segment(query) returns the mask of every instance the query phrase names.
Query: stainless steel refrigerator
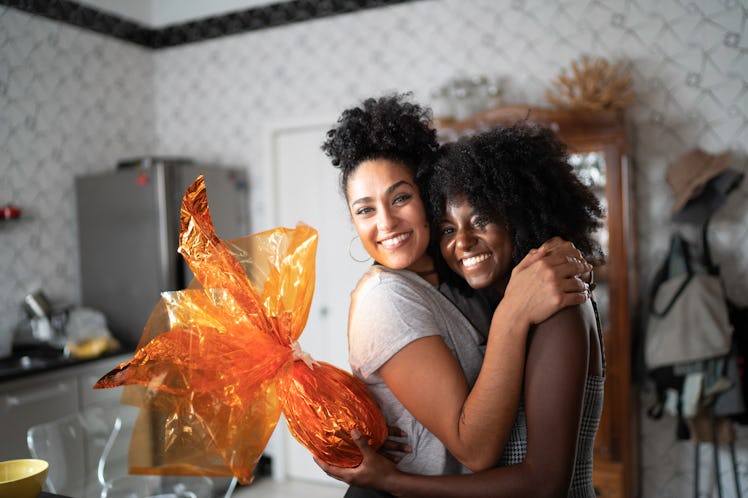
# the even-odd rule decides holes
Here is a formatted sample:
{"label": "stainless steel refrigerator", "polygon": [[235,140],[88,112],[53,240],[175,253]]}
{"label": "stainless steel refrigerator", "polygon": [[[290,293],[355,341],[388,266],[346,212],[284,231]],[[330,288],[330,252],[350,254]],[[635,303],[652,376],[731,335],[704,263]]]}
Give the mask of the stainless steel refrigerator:
{"label": "stainless steel refrigerator", "polygon": [[200,165],[189,161],[163,161],[140,162],[137,166],[119,168],[111,172],[77,177],[75,181],[77,212],[82,305],[105,313],[110,331],[125,347],[133,348],[139,340],[146,321],[161,292],[183,289],[193,277],[178,251],[179,212],[185,189],[201,174],[205,175],[209,206],[219,238],[230,239],[246,235],[249,223],[246,173],[242,170]]}

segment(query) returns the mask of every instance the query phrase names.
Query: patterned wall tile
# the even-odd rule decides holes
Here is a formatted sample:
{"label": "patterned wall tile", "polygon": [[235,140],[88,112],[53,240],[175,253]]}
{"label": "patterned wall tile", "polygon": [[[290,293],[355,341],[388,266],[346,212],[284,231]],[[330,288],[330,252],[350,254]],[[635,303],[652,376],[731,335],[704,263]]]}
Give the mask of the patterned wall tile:
{"label": "patterned wall tile", "polygon": [[[58,300],[75,302],[78,287],[71,175],[113,167],[118,158],[153,152],[246,167],[250,175],[253,231],[270,227],[270,197],[265,176],[267,134],[276,124],[306,118],[334,119],[341,109],[365,97],[391,90],[412,90],[420,101],[429,102],[431,91],[451,78],[481,74],[506,78],[506,103],[545,104],[545,90],[552,78],[582,53],[628,61],[638,99],[628,115],[632,123],[632,157],[635,176],[640,280],[643,292],[664,251],[672,225],[668,218],[673,196],[664,180],[666,168],[677,157],[697,145],[711,152],[732,151],[734,168],[748,173],[748,5],[745,0],[662,1],[630,0],[421,0],[151,51],[7,8],[0,10],[0,202],[12,201],[26,207],[28,218],[0,226],[0,300],[0,316],[14,316],[16,305],[32,284],[43,286]],[[689,443],[676,441],[673,420],[654,421],[642,417],[643,497],[690,495],[693,470]],[[723,265],[729,294],[737,301],[748,306],[748,182],[744,182],[718,213],[710,234],[716,259]],[[743,487],[748,489],[748,431],[739,427],[737,449]],[[702,479],[705,497],[714,494],[713,481]],[[708,469],[711,456],[704,452],[702,468]],[[724,496],[734,496],[728,486]]]}
{"label": "patterned wall tile", "polygon": [[0,223],[0,272],[4,277],[0,286],[0,334],[7,334],[22,317],[20,305],[26,293],[42,287],[59,306],[78,301],[78,266],[73,181],[75,175],[112,168],[118,158],[135,153],[146,153],[155,149],[153,89],[153,54],[148,50],[2,6],[0,10],[0,160],[0,204],[13,203],[23,210],[22,219]]}

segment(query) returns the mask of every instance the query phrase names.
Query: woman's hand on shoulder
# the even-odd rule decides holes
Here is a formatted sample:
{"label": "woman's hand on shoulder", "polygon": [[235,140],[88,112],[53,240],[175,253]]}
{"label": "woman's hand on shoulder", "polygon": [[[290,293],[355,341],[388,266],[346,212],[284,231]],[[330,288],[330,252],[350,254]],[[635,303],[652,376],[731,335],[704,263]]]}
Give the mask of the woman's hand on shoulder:
{"label": "woman's hand on shoulder", "polygon": [[593,269],[573,244],[555,236],[537,249],[533,249],[513,270],[502,302],[506,300],[508,304],[513,304],[519,313],[524,313],[525,318],[531,325],[542,322],[564,307],[581,304],[589,298],[589,287],[583,278]]}
{"label": "woman's hand on shoulder", "polygon": [[348,468],[333,466],[314,458],[315,463],[329,476],[353,486],[376,489],[381,491],[392,492],[392,481],[399,473],[394,462],[386,456],[376,451],[367,444],[367,439],[355,428],[350,434],[363,456],[362,462],[356,467]]}

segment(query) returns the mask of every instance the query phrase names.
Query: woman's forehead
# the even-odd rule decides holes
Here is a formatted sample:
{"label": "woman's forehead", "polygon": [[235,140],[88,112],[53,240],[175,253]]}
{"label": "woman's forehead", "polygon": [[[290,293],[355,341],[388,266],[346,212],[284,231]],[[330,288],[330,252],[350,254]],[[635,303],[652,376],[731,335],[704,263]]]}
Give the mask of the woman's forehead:
{"label": "woman's forehead", "polygon": [[348,181],[348,189],[349,193],[355,189],[366,189],[374,187],[379,188],[403,181],[414,186],[414,177],[410,169],[401,163],[386,159],[376,159],[361,162],[355,170],[351,174]]}

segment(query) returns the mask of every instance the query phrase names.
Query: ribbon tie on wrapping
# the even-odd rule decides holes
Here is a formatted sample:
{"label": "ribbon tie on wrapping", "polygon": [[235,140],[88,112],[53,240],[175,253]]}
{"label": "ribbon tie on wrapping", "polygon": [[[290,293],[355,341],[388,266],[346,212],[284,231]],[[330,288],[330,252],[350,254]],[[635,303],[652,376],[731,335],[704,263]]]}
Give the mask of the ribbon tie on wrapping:
{"label": "ribbon tie on wrapping", "polygon": [[296,341],[292,344],[293,358],[294,361],[302,361],[312,370],[317,363],[310,354],[302,350],[300,345],[298,341]]}
{"label": "ribbon tie on wrapping", "polygon": [[333,465],[352,467],[361,462],[361,454],[350,437],[350,430],[357,427],[376,448],[387,438],[387,428],[379,409],[360,379],[325,362],[316,361],[297,343],[309,315],[314,286],[317,231],[300,223],[295,229],[278,228],[226,243],[216,236],[209,212],[205,184],[202,174],[185,192],[180,215],[181,227],[179,250],[197,279],[185,291],[163,292],[147,323],[134,357],[103,376],[94,387],[103,388],[127,385],[122,401],[141,406],[128,453],[131,473],[225,476],[232,475],[249,484],[255,467],[283,411],[291,434],[317,458]]}

